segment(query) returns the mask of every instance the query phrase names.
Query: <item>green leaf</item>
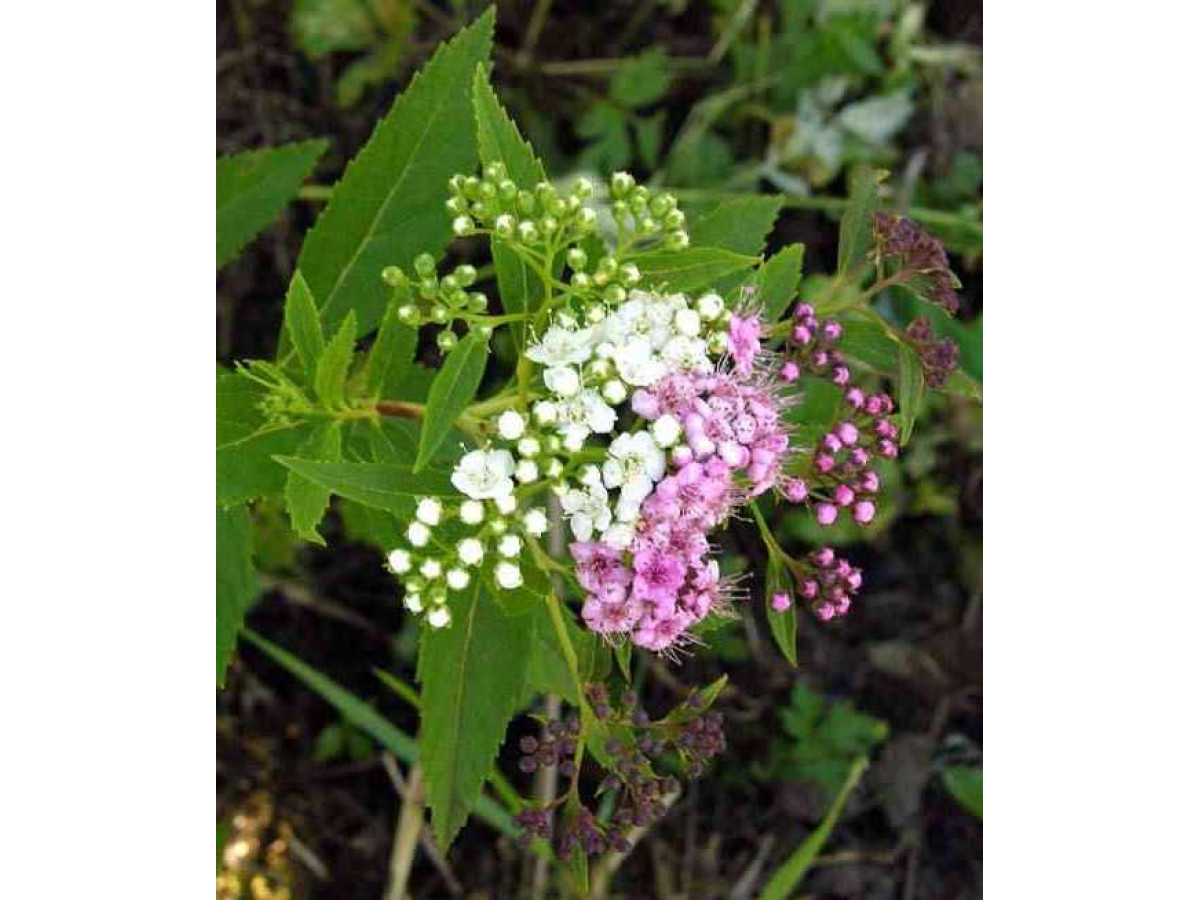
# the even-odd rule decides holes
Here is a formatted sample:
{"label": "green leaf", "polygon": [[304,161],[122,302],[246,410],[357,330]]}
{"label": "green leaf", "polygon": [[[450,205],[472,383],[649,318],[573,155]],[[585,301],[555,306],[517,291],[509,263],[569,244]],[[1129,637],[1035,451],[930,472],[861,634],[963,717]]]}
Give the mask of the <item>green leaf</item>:
{"label": "green leaf", "polygon": [[328,145],[327,140],[311,140],[277,147],[245,152],[219,158],[216,164],[216,260],[218,269],[234,259],[243,246],[274,220],[311,172],[316,162]]}
{"label": "green leaf", "polygon": [[374,329],[385,309],[390,294],[379,275],[388,264],[407,264],[422,251],[438,255],[451,240],[450,221],[444,207],[447,180],[455,173],[474,170],[478,158],[472,141],[463,139],[472,129],[470,82],[476,66],[489,56],[495,10],[490,9],[438,51],[395,102],[390,112],[376,127],[368,143],[348,166],[322,215],[307,236],[298,261],[326,324],[339,321],[353,308],[358,314],[359,335]]}
{"label": "green leaf", "polygon": [[983,398],[982,385],[961,369],[954,372],[942,387],[937,390],[945,393],[964,397],[982,402]]}
{"label": "green leaf", "polygon": [[881,174],[868,165],[862,164],[853,169],[849,178],[850,191],[849,205],[842,217],[839,230],[837,273],[839,279],[844,281],[865,261],[874,239],[874,215],[878,207],[878,185]]}
{"label": "green leaf", "polygon": [[344,405],[346,380],[353,357],[356,338],[357,323],[355,311],[351,310],[343,320],[337,332],[325,348],[317,362],[314,385],[318,398],[326,408],[335,409]]}
{"label": "green leaf", "polygon": [[608,171],[621,169],[628,166],[632,158],[632,146],[625,117],[622,111],[607,101],[600,101],[585,113],[577,122],[577,130],[581,136],[592,140],[580,156],[579,163],[581,168]]}
{"label": "green leaf", "polygon": [[412,515],[416,497],[429,496],[454,497],[460,494],[449,481],[450,471],[430,468],[416,475],[411,468],[403,465],[359,462],[322,462],[292,457],[280,456],[277,461],[287,468],[343,497],[371,507],[402,515]]}
{"label": "green leaf", "polygon": [[[548,609],[544,603],[532,613],[533,648],[527,678],[529,687],[540,692],[557,694],[578,707],[582,702],[570,665],[565,656]],[[603,679],[607,674],[606,663],[607,655],[600,638],[594,633],[583,629],[577,623],[569,608],[564,607],[564,623],[578,662],[580,678],[586,681]],[[561,602],[556,598],[551,602]]]}
{"label": "green leaf", "polygon": [[653,116],[640,116],[633,119],[634,134],[639,154],[644,165],[650,169],[657,168],[661,153],[663,132],[666,120],[666,110],[661,110]]}
{"label": "green leaf", "polygon": [[415,328],[400,321],[397,311],[402,302],[406,301],[406,292],[402,292],[390,303],[366,361],[366,392],[369,397],[397,399],[413,367],[418,334]]}
{"label": "green leaf", "polygon": [[641,107],[659,101],[669,90],[671,77],[666,52],[660,47],[653,47],[636,57],[626,60],[614,73],[610,86],[609,95],[617,102],[629,108]]}
{"label": "green leaf", "polygon": [[218,371],[216,387],[216,501],[218,505],[227,506],[283,492],[287,472],[272,460],[275,454],[292,454],[311,431],[311,425],[267,425],[259,405],[265,397],[265,388],[239,373]]}
{"label": "green leaf", "polygon": [[[509,176],[521,189],[531,190],[546,177],[543,165],[506,112],[488,81],[485,67],[481,65],[476,68],[473,89],[473,98],[480,163],[502,162]],[[539,307],[545,289],[537,274],[504,241],[493,239],[491,243],[500,298],[506,314],[524,314]],[[525,328],[513,327],[511,331],[519,346],[524,342]]]}
{"label": "green leaf", "polygon": [[892,336],[884,325],[876,319],[855,317],[843,320],[843,334],[839,344],[841,351],[859,361],[884,374],[892,374],[898,370],[900,342]]}
{"label": "green leaf", "polygon": [[[498,589],[495,594],[495,599],[507,616],[524,616],[537,608],[544,607],[547,597],[551,592],[551,583],[546,571],[537,561],[527,546],[522,552],[519,563],[523,578],[522,586],[514,589]],[[494,554],[484,566],[482,575],[489,584],[494,576],[494,563],[499,560]]]}
{"label": "green leaf", "polygon": [[766,322],[771,323],[779,319],[796,297],[801,277],[805,248],[804,244],[792,244],[770,257],[759,270],[754,281],[757,291],[756,302],[762,305],[762,316]]}
{"label": "green leaf", "polygon": [[432,458],[450,432],[455,421],[475,396],[484,373],[488,355],[488,340],[478,332],[473,332],[458,342],[445,358],[442,368],[438,370],[430,390],[423,421],[417,457],[413,470],[418,473]]}
{"label": "green leaf", "polygon": [[908,443],[916,418],[920,408],[925,386],[923,370],[920,357],[909,344],[899,344],[898,399],[899,441],[902,446]]}
{"label": "green leaf", "polygon": [[419,742],[424,769],[429,788],[428,801],[433,813],[433,825],[439,846],[446,850],[465,821],[470,808],[477,802],[508,725],[523,694],[532,633],[527,620],[506,617],[477,578],[466,591],[450,593],[448,604],[453,617],[450,626],[440,629],[425,628],[422,638],[418,674],[421,685],[422,724]]}
{"label": "green leaf", "polygon": [[307,384],[313,384],[316,380],[318,364],[325,348],[325,340],[319,315],[310,291],[301,272],[297,269],[294,273],[286,298],[284,310],[284,320],[288,335],[300,358]]}
{"label": "green leaf", "polygon": [[632,642],[626,641],[616,647],[614,654],[619,668],[624,678],[627,683],[632,683],[632,675],[631,671],[632,659]]}
{"label": "green leaf", "polygon": [[969,812],[981,819],[983,814],[982,767],[971,767],[951,766],[944,769],[942,773],[942,782],[947,791]]}
{"label": "green leaf", "polygon": [[290,23],[293,41],[310,59],[317,60],[335,51],[362,50],[371,46],[378,38],[370,5],[357,0],[295,0],[292,7]]}
{"label": "green leaf", "polygon": [[775,610],[770,602],[772,597],[776,592],[792,595],[793,584],[782,559],[774,551],[770,551],[768,558],[766,589],[764,600],[765,613],[773,637],[782,654],[793,667],[798,667],[796,643],[797,629],[797,618],[795,597],[790,607],[782,612]]}
{"label": "green leaf", "polygon": [[725,277],[747,272],[756,262],[756,258],[716,247],[696,246],[679,251],[657,250],[631,256],[631,260],[637,263],[643,275],[643,282],[649,286],[665,285],[668,290],[687,293],[706,288]]}
{"label": "green leaf", "polygon": [[804,878],[812,864],[823,848],[841,815],[848,797],[857,785],[868,765],[868,760],[862,756],[851,768],[836,798],[817,829],[805,839],[780,868],[776,870],[759,896],[759,900],[788,900]]}
{"label": "green leaf", "polygon": [[[305,539],[325,547],[325,541],[316,529],[324,516],[330,497],[329,489],[310,480],[293,471],[288,473],[285,489],[285,501],[293,530]],[[339,421],[333,420],[319,427],[297,451],[303,459],[334,462],[341,460],[341,431]]]}
{"label": "green leaf", "polygon": [[723,201],[711,212],[699,219],[689,230],[689,237],[695,247],[716,247],[742,254],[755,255],[760,253],[782,207],[784,197],[769,195],[749,195]]}
{"label": "green leaf", "polygon": [[258,592],[258,578],[252,562],[253,546],[249,511],[246,506],[241,505],[228,509],[216,508],[216,676],[217,687],[224,687],[226,670],[234,650],[247,607]]}

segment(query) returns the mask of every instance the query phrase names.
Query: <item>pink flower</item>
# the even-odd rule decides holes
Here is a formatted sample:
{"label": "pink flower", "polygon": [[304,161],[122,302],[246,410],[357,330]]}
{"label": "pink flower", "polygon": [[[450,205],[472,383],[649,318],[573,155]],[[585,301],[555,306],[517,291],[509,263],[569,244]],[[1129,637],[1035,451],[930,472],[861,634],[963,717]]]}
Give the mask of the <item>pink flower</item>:
{"label": "pink flower", "polygon": [[852,422],[848,421],[844,421],[835,428],[834,433],[844,446],[853,446],[858,441],[858,430]]}
{"label": "pink flower", "polygon": [[816,507],[816,518],[819,525],[824,526],[830,526],[835,522],[838,516],[838,511],[837,507],[829,503],[819,503]]}
{"label": "pink flower", "polygon": [[610,585],[627,586],[633,581],[633,575],[624,565],[621,551],[597,541],[575,542],[570,545],[570,552],[575,561],[576,576],[585,590],[595,593],[601,593]]}
{"label": "pink flower", "polygon": [[837,506],[844,507],[849,506],[855,500],[855,494],[853,490],[846,485],[842,484],[837,486],[834,493],[834,499]]}
{"label": "pink flower", "polygon": [[634,593],[637,598],[655,601],[663,599],[673,600],[678,590],[684,584],[685,570],[683,562],[678,558],[656,551],[643,551],[636,554],[634,560],[635,577],[634,582]]}
{"label": "pink flower", "polygon": [[729,328],[729,350],[735,364],[736,371],[742,375],[750,374],[754,360],[761,348],[760,341],[762,330],[762,323],[758,316],[752,315],[743,317],[735,315],[731,317]]}
{"label": "pink flower", "polygon": [[854,520],[860,524],[867,524],[875,517],[876,509],[874,502],[864,500],[854,504],[853,513]]}
{"label": "pink flower", "polygon": [[778,612],[783,612],[791,607],[791,597],[786,593],[776,593],[771,600],[772,609]]}

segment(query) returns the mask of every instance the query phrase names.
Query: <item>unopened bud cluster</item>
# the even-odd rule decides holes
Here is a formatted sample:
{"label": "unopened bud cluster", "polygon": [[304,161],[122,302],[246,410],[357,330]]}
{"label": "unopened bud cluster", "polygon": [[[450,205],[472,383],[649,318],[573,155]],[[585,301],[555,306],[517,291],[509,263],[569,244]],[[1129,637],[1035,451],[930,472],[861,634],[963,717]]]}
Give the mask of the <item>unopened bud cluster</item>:
{"label": "unopened bud cluster", "polygon": [[933,333],[929,319],[923,316],[913,321],[906,329],[905,335],[911,345],[920,355],[925,381],[928,386],[935,389],[942,387],[957,367],[959,351],[958,345],[950,338],[937,339]]}
{"label": "unopened bud cluster", "polygon": [[893,214],[877,213],[874,218],[875,248],[873,252],[877,264],[888,271],[889,277],[897,283],[904,284],[926,300],[940,305],[952,314],[957,313],[960,304],[955,290],[962,285],[951,269],[943,243],[910,220]]}
{"label": "unopened bud cluster", "polygon": [[548,182],[540,182],[530,190],[519,187],[508,175],[503,163],[493,162],[483,167],[482,177],[456,175],[449,181],[450,197],[446,202],[446,210],[452,217],[452,231],[459,237],[486,232],[530,247],[561,246],[584,239],[595,230],[597,217],[595,210],[585,204],[595,193],[591,182],[583,178],[577,180],[569,193],[564,193]]}
{"label": "unopened bud cluster", "polygon": [[553,720],[549,722],[544,733],[540,738],[530,735],[522,737],[519,744],[522,754],[518,764],[522,772],[531,773],[540,768],[557,768],[562,775],[572,777],[577,773],[575,760],[581,728],[579,718],[571,717],[564,721]]}
{"label": "unopened bud cluster", "polygon": [[480,320],[488,311],[488,298],[482,292],[466,290],[475,284],[479,274],[473,265],[465,264],[455,267],[451,273],[438,277],[435,259],[430,254],[424,253],[414,258],[412,278],[397,266],[388,266],[382,273],[383,281],[395,289],[400,300],[396,313],[402,323],[415,327],[432,324],[442,329],[437,336],[438,347],[444,352],[449,351],[458,341],[455,325],[460,322],[469,330],[477,330],[490,337],[491,327]]}

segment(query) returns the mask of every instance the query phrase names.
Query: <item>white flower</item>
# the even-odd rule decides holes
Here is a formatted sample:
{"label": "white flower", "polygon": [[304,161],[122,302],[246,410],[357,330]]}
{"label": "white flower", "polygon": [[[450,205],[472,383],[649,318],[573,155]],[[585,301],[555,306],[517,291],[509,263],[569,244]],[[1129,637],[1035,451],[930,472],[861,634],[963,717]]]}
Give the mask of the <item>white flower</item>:
{"label": "white flower", "polygon": [[[612,523],[612,512],[609,506],[608,493],[599,477],[599,472],[592,466],[585,470],[584,487],[568,490],[562,498],[562,507],[565,513],[569,515],[572,531],[577,541],[586,541],[591,538],[593,531],[606,529]],[[588,472],[595,473],[595,477],[588,477]]]}
{"label": "white flower", "polygon": [[428,543],[430,536],[429,528],[425,524],[418,521],[414,521],[409,524],[406,532],[406,536],[412,545],[419,548],[424,546]]}
{"label": "white flower", "polygon": [[526,512],[523,520],[524,528],[529,535],[536,537],[545,534],[548,528],[548,519],[543,509],[535,508]]}
{"label": "white flower", "polygon": [[520,554],[522,547],[522,543],[519,537],[514,534],[505,534],[499,541],[497,545],[497,549],[500,555],[507,558],[515,558]]}
{"label": "white flower", "polygon": [[462,457],[451,477],[451,481],[457,489],[476,500],[495,499],[510,495],[514,488],[512,477],[515,465],[512,454],[507,450],[474,450]]}
{"label": "white flower", "polygon": [[469,566],[474,566],[479,564],[482,560],[484,556],[484,548],[482,542],[475,538],[464,538],[458,543],[457,548],[458,557],[461,562]]}
{"label": "white flower", "polygon": [[496,581],[501,588],[508,589],[514,589],[520,587],[523,583],[523,578],[520,570],[518,566],[510,562],[505,561],[498,564],[495,569]]}
{"label": "white flower", "polygon": [[472,525],[476,525],[483,521],[485,510],[483,504],[476,500],[469,500],[462,503],[459,513],[461,519],[465,524]]}
{"label": "white flower", "polygon": [[615,356],[616,365],[621,378],[629,384],[641,387],[649,386],[668,373],[667,366],[655,355],[650,342],[643,338],[632,338],[618,349]]}
{"label": "white flower", "polygon": [[416,518],[420,521],[429,526],[437,526],[441,520],[442,508],[442,504],[438,500],[431,498],[422,498],[418,503],[416,510]]}
{"label": "white flower", "polygon": [[421,565],[419,569],[421,575],[428,579],[437,579],[442,573],[442,567],[439,561],[432,559],[427,559]]}
{"label": "white flower", "polygon": [[538,423],[544,425],[552,424],[555,420],[557,415],[557,406],[551,401],[544,400],[536,403],[533,408],[534,416]]}
{"label": "white flower", "polygon": [[684,308],[676,311],[674,318],[674,325],[676,330],[681,334],[688,337],[696,337],[700,334],[701,328],[701,320],[699,315],[696,311],[689,308]]}
{"label": "white flower", "polygon": [[517,499],[511,494],[507,494],[496,498],[494,501],[498,511],[503,515],[508,515],[514,512],[517,507]]}
{"label": "white flower", "polygon": [[539,476],[539,471],[537,463],[529,459],[522,459],[517,464],[515,470],[515,475],[516,479],[519,483],[526,484],[536,481]]}
{"label": "white flower", "polygon": [[523,457],[536,457],[541,451],[541,444],[536,438],[530,437],[524,437],[519,440],[517,446],[518,454]]}
{"label": "white flower", "polygon": [[621,495],[618,505],[618,518],[625,520],[635,520],[642,500],[652,492],[655,482],[664,477],[666,466],[666,456],[649,432],[642,431],[635,434],[623,433],[617,437],[609,447],[608,457],[603,465],[603,476],[605,485],[610,488],[621,487]]}
{"label": "white flower", "polygon": [[708,346],[705,340],[698,338],[691,338],[680,335],[671,339],[663,349],[662,356],[673,368],[683,371],[697,371],[704,375],[712,371],[713,365],[708,355]]}
{"label": "white flower", "polygon": [[620,381],[616,379],[611,379],[603,384],[602,389],[602,395],[607,402],[614,405],[622,403],[628,397],[628,392],[624,384]]}
{"label": "white flower", "polygon": [[429,612],[426,618],[429,623],[433,628],[440,629],[449,625],[451,617],[450,611],[444,606],[438,606]]}
{"label": "white flower", "polygon": [[606,544],[617,549],[625,549],[629,547],[635,535],[635,530],[632,523],[624,522],[616,522],[604,531],[601,540]]}
{"label": "white flower", "polygon": [[[637,338],[647,341],[653,350],[661,347],[671,336],[670,328],[673,312],[669,305],[642,291],[633,291],[629,299],[610,314],[605,323],[605,338],[619,347],[631,340]],[[620,356],[619,349],[615,355],[619,366]]]}
{"label": "white flower", "polygon": [[700,297],[697,302],[697,309],[700,317],[707,321],[712,321],[719,317],[724,310],[724,302],[720,296],[714,293],[709,293]]}
{"label": "white flower", "polygon": [[454,590],[463,590],[468,586],[470,579],[469,574],[464,570],[460,568],[453,568],[446,573],[446,580],[449,587]]}
{"label": "white flower", "polygon": [[665,414],[651,424],[650,430],[655,440],[660,447],[667,448],[675,444],[680,438],[682,429],[678,420],[673,415]]}
{"label": "white flower", "polygon": [[394,574],[404,574],[411,570],[411,556],[408,551],[401,549],[396,549],[390,552],[387,559],[389,567]]}
{"label": "white flower", "polygon": [[515,410],[507,410],[498,417],[496,424],[500,436],[506,440],[513,441],[519,439],[524,432],[526,425],[525,417]]}
{"label": "white flower", "polygon": [[423,610],[423,604],[421,596],[417,593],[413,592],[408,592],[404,598],[404,605],[410,612],[419,613]]}
{"label": "white flower", "polygon": [[586,389],[579,395],[567,400],[559,401],[557,414],[558,428],[569,448],[577,450],[591,433],[610,433],[615,424],[617,416],[615,412],[594,389]]}
{"label": "white flower", "polygon": [[575,369],[567,367],[548,368],[542,376],[547,389],[556,394],[563,397],[571,397],[577,394],[581,385],[580,376]]}

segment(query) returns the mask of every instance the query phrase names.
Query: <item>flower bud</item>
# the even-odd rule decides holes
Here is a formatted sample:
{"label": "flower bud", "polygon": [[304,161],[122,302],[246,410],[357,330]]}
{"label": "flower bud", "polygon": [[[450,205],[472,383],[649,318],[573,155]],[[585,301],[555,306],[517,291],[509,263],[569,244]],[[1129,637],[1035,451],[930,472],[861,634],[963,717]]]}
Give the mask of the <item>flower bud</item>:
{"label": "flower bud", "polygon": [[411,554],[403,549],[396,549],[390,552],[387,558],[388,566],[392,572],[398,575],[408,573],[412,568]]}
{"label": "flower bud", "polygon": [[527,484],[532,483],[538,479],[539,475],[539,470],[536,462],[530,459],[522,459],[515,465],[514,475],[517,481],[522,484]]}
{"label": "flower bud", "polygon": [[611,180],[611,189],[613,197],[620,200],[634,188],[635,182],[632,176],[628,172],[621,171],[613,174]]}
{"label": "flower bud", "polygon": [[482,542],[475,538],[471,537],[462,539],[457,546],[458,559],[464,564],[470,566],[476,566],[481,562],[484,556],[484,550]]}
{"label": "flower bud", "polygon": [[465,570],[456,567],[450,570],[446,573],[446,582],[449,588],[453,590],[462,590],[466,588],[470,581],[470,576]]}
{"label": "flower bud", "polygon": [[777,612],[784,612],[790,608],[792,602],[790,596],[786,593],[777,593],[772,596],[771,603],[772,609]]}
{"label": "flower bud", "polygon": [[816,519],[819,525],[824,526],[831,526],[836,520],[838,515],[838,511],[837,507],[829,503],[818,503],[815,509]]}
{"label": "flower bud", "polygon": [[437,335],[436,342],[439,349],[442,353],[449,352],[458,343],[458,337],[452,330],[444,330]]}
{"label": "flower bud", "polygon": [[578,271],[585,268],[588,260],[587,253],[581,248],[576,246],[569,249],[566,258],[568,266],[573,270]]}
{"label": "flower bud", "polygon": [[510,562],[501,562],[496,566],[495,573],[497,584],[503,589],[515,589],[519,587],[523,584],[523,578],[520,570],[518,566]]}
{"label": "flower bud", "polygon": [[440,523],[442,514],[442,505],[440,501],[434,498],[423,498],[418,501],[416,512],[416,518],[427,525],[435,527]]}
{"label": "flower bud", "polygon": [[462,522],[468,525],[476,525],[482,522],[485,512],[483,504],[477,500],[467,500],[461,504],[459,511],[459,516]]}
{"label": "flower bud", "polygon": [[506,494],[494,499],[494,503],[498,511],[503,515],[509,515],[516,511],[517,505],[516,497],[512,494]]}
{"label": "flower bud", "polygon": [[[604,382],[601,393],[603,397],[609,404],[616,405],[623,402],[627,396],[627,390],[623,382],[616,379],[612,379]],[[599,362],[607,362],[605,361],[596,361]]]}
{"label": "flower bud", "polygon": [[451,612],[443,605],[439,605],[430,611],[426,617],[426,619],[433,628],[439,629],[449,626],[451,619]]}
{"label": "flower bud", "polygon": [[515,410],[506,410],[496,420],[497,431],[503,439],[511,441],[518,440],[524,432],[526,427],[525,417]]}
{"label": "flower bud", "polygon": [[430,536],[430,530],[423,522],[415,521],[410,523],[406,531],[406,536],[408,540],[413,546],[418,548],[423,547],[428,543]]}
{"label": "flower bud", "polygon": [[511,559],[519,556],[522,548],[522,543],[520,539],[517,535],[509,533],[501,537],[497,545],[497,550],[501,556]]}
{"label": "flower bud", "polygon": [[536,537],[545,533],[548,529],[548,519],[543,509],[535,508],[526,512],[523,518],[523,524],[526,531],[529,535]]}
{"label": "flower bud", "polygon": [[471,218],[464,216],[459,216],[454,219],[452,225],[452,230],[455,235],[461,237],[469,234],[472,229],[473,225]]}
{"label": "flower bud", "polygon": [[433,580],[438,579],[442,573],[442,565],[437,559],[427,559],[422,562],[419,570],[422,576],[428,579]]}
{"label": "flower bud", "polygon": [[517,223],[515,218],[509,214],[503,214],[497,217],[495,224],[495,230],[498,235],[503,238],[511,238],[516,231]]}

